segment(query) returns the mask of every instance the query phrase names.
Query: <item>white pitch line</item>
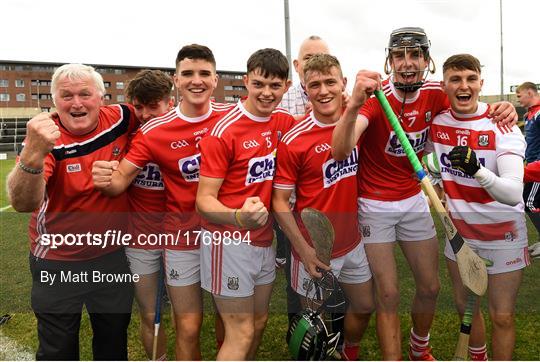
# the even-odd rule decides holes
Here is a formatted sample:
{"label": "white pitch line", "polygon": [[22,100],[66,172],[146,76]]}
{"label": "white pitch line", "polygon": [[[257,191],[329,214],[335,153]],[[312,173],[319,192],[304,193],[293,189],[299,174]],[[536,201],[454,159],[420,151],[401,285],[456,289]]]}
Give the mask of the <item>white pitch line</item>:
{"label": "white pitch line", "polygon": [[1,208],[0,207],[0,212],[2,212],[10,208],[12,208],[12,205],[8,205],[6,206],[5,206]]}
{"label": "white pitch line", "polygon": [[14,340],[2,334],[0,330],[0,360],[34,360],[35,356],[29,349],[22,346]]}

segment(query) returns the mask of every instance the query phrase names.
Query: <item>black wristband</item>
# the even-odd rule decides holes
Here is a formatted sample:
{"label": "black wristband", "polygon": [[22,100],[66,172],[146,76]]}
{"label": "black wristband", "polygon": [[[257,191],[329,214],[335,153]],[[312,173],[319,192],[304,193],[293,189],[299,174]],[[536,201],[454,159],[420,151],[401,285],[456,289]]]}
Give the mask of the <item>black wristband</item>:
{"label": "black wristband", "polygon": [[31,168],[23,164],[21,160],[19,160],[18,164],[19,168],[25,172],[30,174],[37,175],[42,173],[44,169],[43,168],[39,169],[37,169]]}

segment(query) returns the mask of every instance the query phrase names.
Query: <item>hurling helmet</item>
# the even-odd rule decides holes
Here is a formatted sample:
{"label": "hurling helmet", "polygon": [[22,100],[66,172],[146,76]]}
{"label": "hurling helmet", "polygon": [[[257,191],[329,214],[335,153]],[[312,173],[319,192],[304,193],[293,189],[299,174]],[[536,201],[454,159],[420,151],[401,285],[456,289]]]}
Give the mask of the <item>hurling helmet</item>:
{"label": "hurling helmet", "polygon": [[413,92],[419,89],[423,84],[427,76],[428,72],[435,73],[435,65],[433,60],[430,55],[430,42],[424,30],[419,27],[404,27],[392,31],[386,51],[387,54],[384,69],[386,74],[390,74],[392,71],[391,63],[390,62],[393,50],[402,49],[406,52],[416,49],[420,51],[428,62],[428,66],[427,69],[421,69],[416,72],[423,73],[421,80],[411,83],[394,82],[395,87],[406,92]]}
{"label": "hurling helmet", "polygon": [[[343,300],[343,297],[337,298],[342,291],[336,278],[332,272],[323,271],[323,277],[317,280],[311,279],[306,289],[306,300],[307,308],[293,317],[287,335],[287,343],[292,357],[297,360],[324,360],[334,355],[340,339],[341,333],[332,331],[332,315],[331,311],[336,308],[343,307],[340,303],[336,306],[335,300]],[[323,313],[328,315],[329,319],[323,318]]]}
{"label": "hurling helmet", "polygon": [[308,308],[299,313],[294,316],[287,334],[287,343],[292,357],[296,360],[304,360],[317,361],[324,360],[333,355],[339,341],[340,333],[330,333],[323,319],[319,313]]}

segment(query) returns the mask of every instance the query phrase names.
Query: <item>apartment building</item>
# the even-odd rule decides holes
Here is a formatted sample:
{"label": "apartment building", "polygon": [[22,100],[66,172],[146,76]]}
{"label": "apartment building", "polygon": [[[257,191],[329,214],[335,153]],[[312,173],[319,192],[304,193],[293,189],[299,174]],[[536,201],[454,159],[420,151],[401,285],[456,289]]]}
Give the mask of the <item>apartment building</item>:
{"label": "apartment building", "polygon": [[[23,61],[12,61],[0,60],[0,108],[3,108],[2,117],[17,116],[38,111],[49,111],[54,107],[50,91],[51,77],[56,68],[64,63],[54,63]],[[90,64],[103,76],[106,90],[105,99],[106,104],[126,102],[124,90],[128,82],[139,71],[143,69],[158,69],[173,75],[175,68],[168,68],[135,66]],[[244,72],[218,70],[219,79],[218,86],[213,95],[217,102],[234,102],[248,94],[242,80]],[[178,101],[178,94],[174,95]]]}

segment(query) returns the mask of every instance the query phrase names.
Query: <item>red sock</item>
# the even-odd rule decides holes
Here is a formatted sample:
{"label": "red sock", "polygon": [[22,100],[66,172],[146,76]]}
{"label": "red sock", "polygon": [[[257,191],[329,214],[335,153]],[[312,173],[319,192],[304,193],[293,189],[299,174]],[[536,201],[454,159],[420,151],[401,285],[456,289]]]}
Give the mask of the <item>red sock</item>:
{"label": "red sock", "polygon": [[428,334],[427,336],[423,337],[419,336],[415,334],[412,328],[411,327],[410,336],[410,347],[411,347],[410,351],[413,357],[420,357],[424,355],[429,349],[429,341],[430,335]]}
{"label": "red sock", "polygon": [[353,344],[345,343],[343,352],[347,360],[353,361],[358,359],[359,345],[357,344]]}
{"label": "red sock", "polygon": [[469,346],[469,353],[472,361],[488,361],[487,350],[486,344],[481,347],[473,347]]}

